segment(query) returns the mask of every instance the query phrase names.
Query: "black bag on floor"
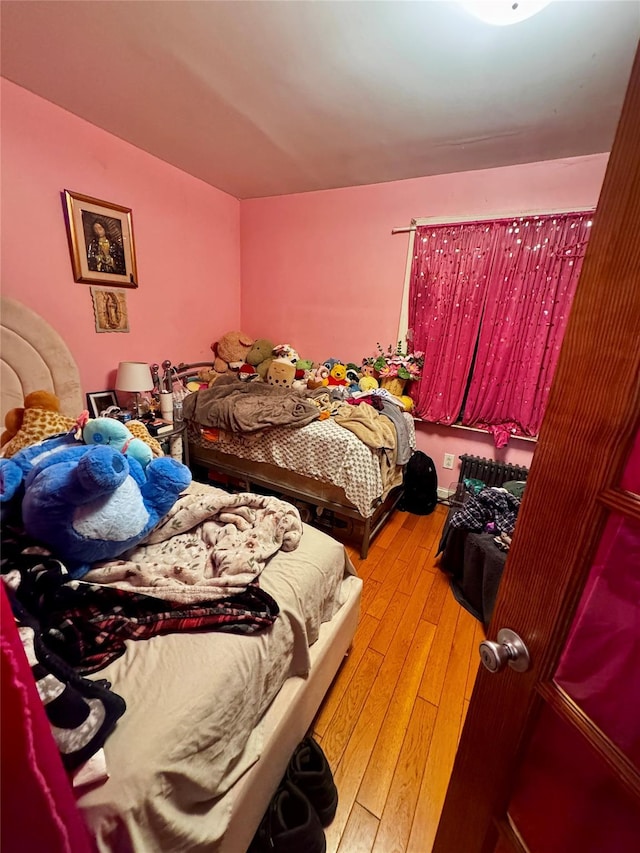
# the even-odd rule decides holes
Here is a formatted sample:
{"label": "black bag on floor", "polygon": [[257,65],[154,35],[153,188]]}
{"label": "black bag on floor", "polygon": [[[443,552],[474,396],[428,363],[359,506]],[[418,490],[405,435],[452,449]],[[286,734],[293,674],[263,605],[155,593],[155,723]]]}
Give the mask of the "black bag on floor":
{"label": "black bag on floor", "polygon": [[437,504],[437,474],[433,460],[422,451],[415,451],[407,463],[404,474],[404,493],[399,505],[399,509],[418,515],[427,515],[434,511]]}

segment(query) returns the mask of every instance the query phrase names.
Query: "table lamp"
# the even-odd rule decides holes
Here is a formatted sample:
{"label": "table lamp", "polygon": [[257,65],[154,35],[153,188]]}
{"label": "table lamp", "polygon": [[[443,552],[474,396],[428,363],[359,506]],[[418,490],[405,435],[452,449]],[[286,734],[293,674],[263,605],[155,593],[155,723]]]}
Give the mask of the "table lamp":
{"label": "table lamp", "polygon": [[139,393],[151,390],[154,386],[150,368],[148,364],[143,362],[120,362],[119,364],[115,386],[117,390],[135,393],[135,417],[140,418]]}

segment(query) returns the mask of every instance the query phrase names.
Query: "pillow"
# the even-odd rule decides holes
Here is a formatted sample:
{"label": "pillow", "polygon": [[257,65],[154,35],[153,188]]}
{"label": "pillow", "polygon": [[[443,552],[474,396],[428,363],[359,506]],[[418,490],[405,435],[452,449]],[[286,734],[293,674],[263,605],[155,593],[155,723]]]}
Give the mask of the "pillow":
{"label": "pillow", "polygon": [[27,408],[24,412],[23,422],[21,427],[14,437],[2,448],[2,457],[9,458],[19,451],[58,433],[66,433],[75,426],[75,421],[71,418],[62,415],[57,412],[36,408]]}

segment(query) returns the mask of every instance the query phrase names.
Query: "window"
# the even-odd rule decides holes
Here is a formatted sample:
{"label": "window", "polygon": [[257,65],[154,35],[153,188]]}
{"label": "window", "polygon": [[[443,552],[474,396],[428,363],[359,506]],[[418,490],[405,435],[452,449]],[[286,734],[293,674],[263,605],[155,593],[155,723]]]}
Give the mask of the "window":
{"label": "window", "polygon": [[408,296],[408,321],[413,349],[425,351],[425,367],[413,393],[418,417],[441,424],[459,423],[492,431],[499,447],[504,445],[512,434],[535,436],[540,426],[591,227],[593,211],[523,216],[508,219],[416,226]]}

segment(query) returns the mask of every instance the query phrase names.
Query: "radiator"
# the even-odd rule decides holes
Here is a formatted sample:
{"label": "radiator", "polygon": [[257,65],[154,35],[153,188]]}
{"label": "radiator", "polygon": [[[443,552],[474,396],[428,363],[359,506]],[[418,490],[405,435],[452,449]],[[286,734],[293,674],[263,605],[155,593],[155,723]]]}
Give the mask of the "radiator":
{"label": "radiator", "polygon": [[508,481],[515,480],[525,480],[529,472],[528,468],[481,457],[464,454],[459,457],[461,464],[458,483],[462,483],[465,479],[479,479],[487,486],[499,486]]}

